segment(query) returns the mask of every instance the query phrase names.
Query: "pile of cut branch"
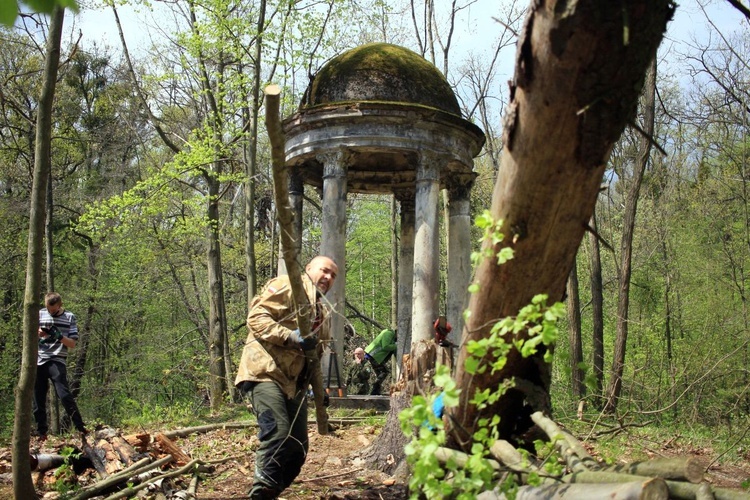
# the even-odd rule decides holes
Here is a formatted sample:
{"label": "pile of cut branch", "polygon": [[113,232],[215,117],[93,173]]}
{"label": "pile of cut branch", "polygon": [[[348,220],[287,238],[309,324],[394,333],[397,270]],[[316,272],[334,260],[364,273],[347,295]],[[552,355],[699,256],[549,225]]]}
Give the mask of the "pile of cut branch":
{"label": "pile of cut branch", "polygon": [[[253,427],[255,423],[224,423],[153,434],[137,434],[122,436],[112,429],[98,430],[92,440],[83,442],[83,453],[91,462],[100,480],[78,491],[70,500],[82,500],[107,495],[105,500],[112,500],[130,497],[142,490],[171,490],[172,498],[195,499],[199,473],[211,472],[214,465],[233,459],[229,458],[209,462],[192,459],[171,439],[217,429]],[[169,480],[191,474],[190,482],[184,490],[174,491],[181,488]]]}
{"label": "pile of cut branch", "polygon": [[[566,467],[563,475],[553,476],[541,470],[538,464],[529,463],[509,442],[499,440],[490,448],[494,458],[491,462],[501,479],[514,474],[520,484],[527,484],[530,475],[534,473],[543,479],[540,486],[520,486],[516,499],[521,500],[569,500],[605,498],[620,500],[642,499],[719,500],[750,500],[750,495],[740,491],[713,487],[704,480],[704,472],[695,458],[683,457],[650,460],[629,464],[612,466],[600,463],[588,454],[580,442],[540,412],[532,414],[533,421],[545,432],[565,462]],[[445,448],[438,450],[438,457],[443,463],[452,460],[460,466],[468,460],[468,456],[455,450]],[[506,499],[502,492],[496,490],[479,494],[478,499],[485,500]]]}

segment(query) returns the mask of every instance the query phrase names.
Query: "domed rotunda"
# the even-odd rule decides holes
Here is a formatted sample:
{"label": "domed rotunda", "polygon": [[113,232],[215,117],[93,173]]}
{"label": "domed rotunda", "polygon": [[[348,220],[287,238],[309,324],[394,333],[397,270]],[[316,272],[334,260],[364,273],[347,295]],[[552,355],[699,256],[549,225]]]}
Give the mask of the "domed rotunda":
{"label": "domed rotunda", "polygon": [[[480,128],[462,117],[460,107],[451,86],[435,66],[411,50],[387,43],[372,43],[351,49],[328,61],[311,80],[297,112],[283,121],[285,140],[285,161],[291,172],[291,198],[294,209],[301,210],[303,183],[322,189],[323,208],[321,253],[330,256],[338,263],[340,274],[328,296],[337,314],[333,315],[334,348],[339,360],[343,359],[343,336],[345,320],[346,200],[348,193],[394,195],[400,206],[398,292],[398,325],[398,344],[397,361],[418,341],[431,342],[432,324],[439,314],[445,314],[459,336],[463,325],[462,311],[470,278],[470,241],[469,193],[474,179],[473,160],[481,150],[486,138]],[[446,288],[447,311],[439,312],[439,205],[441,188],[448,192],[448,281]]]}

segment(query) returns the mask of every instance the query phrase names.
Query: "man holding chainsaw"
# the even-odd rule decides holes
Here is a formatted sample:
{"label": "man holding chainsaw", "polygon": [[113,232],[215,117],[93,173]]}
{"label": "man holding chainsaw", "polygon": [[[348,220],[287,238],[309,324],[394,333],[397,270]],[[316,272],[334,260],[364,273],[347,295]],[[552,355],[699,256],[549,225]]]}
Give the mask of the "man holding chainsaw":
{"label": "man holding chainsaw", "polygon": [[41,442],[47,438],[48,424],[46,406],[48,387],[51,380],[62,404],[73,424],[83,437],[87,432],[73,395],[68,385],[66,364],[68,349],[74,348],[78,339],[78,330],[76,316],[63,308],[61,296],[55,292],[50,292],[45,295],[45,307],[40,310],[39,315],[37,372],[34,392],[33,411],[37,427],[37,434]]}
{"label": "man holding chainsaw", "polygon": [[308,315],[312,332],[299,332],[293,294],[288,276],[280,276],[269,281],[261,293],[252,300],[247,319],[248,334],[241,358],[235,383],[243,397],[250,402],[259,426],[258,436],[260,443],[256,453],[254,480],[250,499],[275,499],[289,486],[299,473],[305,461],[308,448],[306,392],[310,381],[306,363],[305,350],[317,349],[320,357],[323,345],[331,339],[329,309],[321,299],[332,287],[338,272],[337,264],[327,256],[316,256],[307,265],[302,280],[309,303],[300,305],[300,313]]}

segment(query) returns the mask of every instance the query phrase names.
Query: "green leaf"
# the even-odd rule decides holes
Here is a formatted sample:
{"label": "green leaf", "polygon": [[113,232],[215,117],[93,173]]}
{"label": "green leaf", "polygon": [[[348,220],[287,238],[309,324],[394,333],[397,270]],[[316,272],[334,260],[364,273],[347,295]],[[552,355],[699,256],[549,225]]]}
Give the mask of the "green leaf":
{"label": "green leaf", "polygon": [[459,398],[460,390],[449,393],[445,393],[444,398],[444,403],[446,407],[456,407],[459,402]]}
{"label": "green leaf", "polygon": [[513,259],[514,255],[514,250],[509,247],[503,247],[498,253],[498,264],[501,265],[505,263],[509,260]]}
{"label": "green leaf", "polygon": [[467,357],[465,364],[465,368],[466,372],[472,375],[476,374],[480,363],[480,359],[473,357]]}
{"label": "green leaf", "polygon": [[40,13],[50,14],[53,10],[56,4],[57,4],[56,0],[24,0],[24,3],[30,7],[33,11]]}
{"label": "green leaf", "polygon": [[18,7],[15,1],[11,0],[6,0],[1,2],[0,3],[0,23],[11,28],[14,23],[18,13]]}

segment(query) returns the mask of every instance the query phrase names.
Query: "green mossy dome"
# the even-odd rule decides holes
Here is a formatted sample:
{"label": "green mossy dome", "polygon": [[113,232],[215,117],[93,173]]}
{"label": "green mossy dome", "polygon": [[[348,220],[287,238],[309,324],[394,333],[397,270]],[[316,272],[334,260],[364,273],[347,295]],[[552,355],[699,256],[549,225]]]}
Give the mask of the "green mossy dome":
{"label": "green mossy dome", "polygon": [[337,103],[360,102],[376,102],[414,104],[438,109],[461,117],[461,113],[456,97],[446,79],[435,66],[414,52],[401,46],[383,43],[370,43],[350,50],[334,58],[324,65],[314,77],[303,98],[301,109]]}

